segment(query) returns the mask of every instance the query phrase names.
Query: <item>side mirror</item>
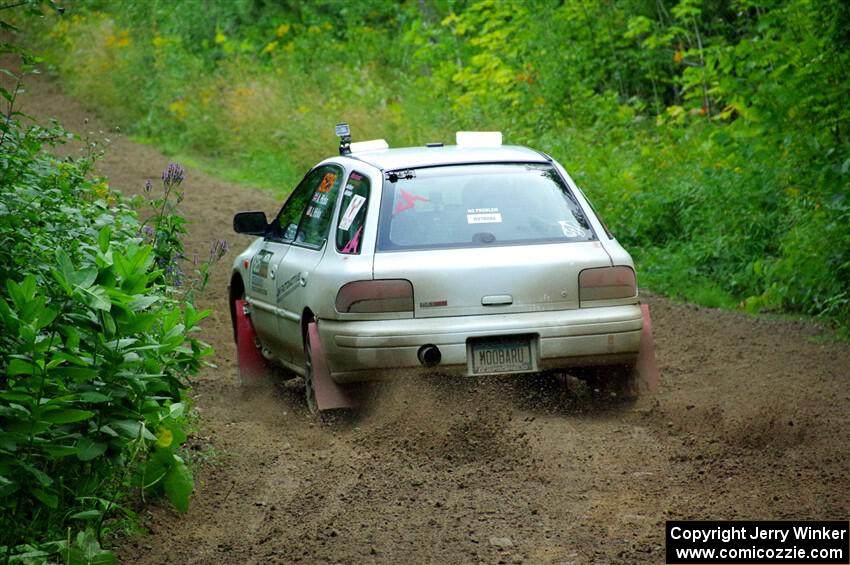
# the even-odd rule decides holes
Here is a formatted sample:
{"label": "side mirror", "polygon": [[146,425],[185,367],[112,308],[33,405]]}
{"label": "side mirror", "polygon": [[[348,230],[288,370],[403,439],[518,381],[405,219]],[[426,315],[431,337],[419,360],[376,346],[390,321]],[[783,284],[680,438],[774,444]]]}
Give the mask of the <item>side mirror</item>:
{"label": "side mirror", "polygon": [[268,223],[264,212],[260,211],[253,211],[249,212],[240,212],[236,214],[233,219],[233,228],[236,233],[259,236],[264,236],[268,227]]}

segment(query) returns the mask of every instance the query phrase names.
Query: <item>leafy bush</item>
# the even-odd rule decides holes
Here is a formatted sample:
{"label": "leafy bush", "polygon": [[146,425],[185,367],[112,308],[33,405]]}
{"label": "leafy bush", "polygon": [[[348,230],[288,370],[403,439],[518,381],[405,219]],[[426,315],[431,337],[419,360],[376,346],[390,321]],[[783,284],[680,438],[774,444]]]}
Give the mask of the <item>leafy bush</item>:
{"label": "leafy bush", "polygon": [[[182,392],[211,349],[192,335],[208,312],[198,311],[175,286],[174,259],[182,252],[176,210],[167,207],[168,194],[150,223],[164,236],[151,245],[136,212],[100,178],[91,175],[93,157],[57,160],[42,149],[71,137],[55,124],[48,128],[22,125],[10,105],[0,133],[0,297],[0,551],[5,558],[40,560],[59,551],[66,562],[108,562],[115,558],[98,546],[104,520],[115,508],[131,514],[125,503],[128,492],[164,492],[179,511],[186,511],[193,486],[192,473],[180,455],[180,446],[185,440],[186,407]],[[15,92],[3,89],[4,97],[13,101]],[[52,540],[65,540],[45,544],[27,545]],[[80,531],[70,540],[70,530]]]}

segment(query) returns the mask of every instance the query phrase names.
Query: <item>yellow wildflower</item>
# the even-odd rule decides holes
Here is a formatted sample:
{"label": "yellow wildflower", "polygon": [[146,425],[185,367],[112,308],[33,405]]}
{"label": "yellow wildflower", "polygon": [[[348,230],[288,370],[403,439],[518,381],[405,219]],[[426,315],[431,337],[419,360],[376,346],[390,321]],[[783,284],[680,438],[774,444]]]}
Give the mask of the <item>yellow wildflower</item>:
{"label": "yellow wildflower", "polygon": [[199,92],[200,101],[203,106],[207,107],[215,95],[215,90],[211,88],[205,88]]}
{"label": "yellow wildflower", "polygon": [[119,35],[114,45],[118,48],[125,48],[129,46],[131,42],[128,31],[122,31]]}
{"label": "yellow wildflower", "polygon": [[159,447],[163,448],[167,448],[172,445],[173,439],[173,433],[168,429],[164,427],[160,427],[157,431],[156,436],[157,438],[156,443]]}
{"label": "yellow wildflower", "polygon": [[287,23],[283,23],[277,27],[275,31],[275,35],[278,37],[282,37],[287,34],[290,30],[291,26]]}
{"label": "yellow wildflower", "polygon": [[262,51],[262,54],[270,54],[274,51],[275,51],[278,46],[278,42],[276,41],[272,41],[265,46]]}
{"label": "yellow wildflower", "polygon": [[185,101],[181,100],[177,100],[170,103],[168,107],[169,110],[175,118],[179,121],[185,120],[188,115],[188,110]]}
{"label": "yellow wildflower", "polygon": [[97,198],[105,198],[109,193],[108,186],[105,182],[101,181],[93,185],[92,190],[94,194]]}

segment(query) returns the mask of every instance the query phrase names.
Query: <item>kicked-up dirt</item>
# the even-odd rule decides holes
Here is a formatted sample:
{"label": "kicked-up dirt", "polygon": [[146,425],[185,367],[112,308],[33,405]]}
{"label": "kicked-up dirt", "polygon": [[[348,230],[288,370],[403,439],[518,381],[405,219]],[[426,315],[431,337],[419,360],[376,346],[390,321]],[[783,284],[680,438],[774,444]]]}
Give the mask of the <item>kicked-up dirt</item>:
{"label": "kicked-up dirt", "polygon": [[[850,514],[850,346],[824,339],[820,327],[674,303],[650,294],[661,381],[659,394],[631,404],[596,401],[578,380],[567,378],[551,381],[539,377],[402,381],[381,387],[360,419],[321,425],[307,413],[298,384],[272,378],[249,390],[240,389],[226,301],[226,287],[231,257],[249,242],[230,231],[234,211],[260,209],[272,214],[280,204],[267,193],[232,185],[189,169],[183,209],[190,219],[189,249],[205,256],[212,240],[227,238],[234,249],[216,268],[203,305],[216,310],[205,323],[206,339],[216,348],[216,366],[197,376],[192,394],[199,417],[198,430],[191,442],[197,485],[188,514],[179,515],[164,502],[152,504],[141,515],[150,535],[120,540],[119,554],[125,563],[663,563],[665,519],[846,519]],[[113,139],[99,167],[115,186],[128,193],[140,192],[146,178],[157,179],[169,160],[150,147],[133,143],[62,94],[54,81],[33,80],[21,108],[43,120],[56,116],[69,130]]]}

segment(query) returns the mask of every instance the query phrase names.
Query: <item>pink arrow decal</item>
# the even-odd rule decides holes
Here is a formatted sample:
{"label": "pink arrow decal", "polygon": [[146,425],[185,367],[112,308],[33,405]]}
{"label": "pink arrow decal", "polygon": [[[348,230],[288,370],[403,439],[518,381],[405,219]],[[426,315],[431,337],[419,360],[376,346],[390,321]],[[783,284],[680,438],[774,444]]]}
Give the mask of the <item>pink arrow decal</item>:
{"label": "pink arrow decal", "polygon": [[394,213],[398,213],[400,212],[414,207],[416,201],[428,202],[428,199],[424,197],[416,195],[411,195],[405,191],[401,189],[400,195],[404,202],[399,202],[395,209]]}

